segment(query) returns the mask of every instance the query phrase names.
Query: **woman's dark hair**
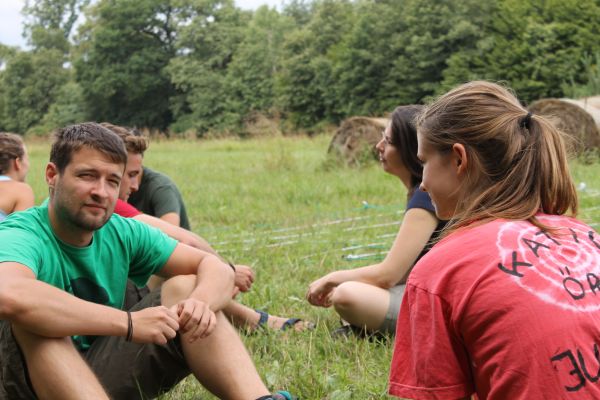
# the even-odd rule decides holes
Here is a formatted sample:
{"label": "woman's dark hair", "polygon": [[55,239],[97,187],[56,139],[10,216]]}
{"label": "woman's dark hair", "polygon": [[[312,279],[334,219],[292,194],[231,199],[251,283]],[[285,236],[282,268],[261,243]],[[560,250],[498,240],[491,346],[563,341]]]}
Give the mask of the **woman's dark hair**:
{"label": "woman's dark hair", "polygon": [[4,132],[0,132],[0,174],[6,174],[10,169],[11,160],[15,159],[22,158],[25,152],[24,148],[24,144],[22,138],[15,134]]}
{"label": "woman's dark hair", "polygon": [[398,106],[391,115],[391,143],[397,150],[403,163],[409,172],[411,177],[409,192],[409,197],[414,190],[421,182],[423,169],[421,163],[417,157],[417,148],[418,146],[416,128],[416,120],[418,116],[425,107],[417,105]]}

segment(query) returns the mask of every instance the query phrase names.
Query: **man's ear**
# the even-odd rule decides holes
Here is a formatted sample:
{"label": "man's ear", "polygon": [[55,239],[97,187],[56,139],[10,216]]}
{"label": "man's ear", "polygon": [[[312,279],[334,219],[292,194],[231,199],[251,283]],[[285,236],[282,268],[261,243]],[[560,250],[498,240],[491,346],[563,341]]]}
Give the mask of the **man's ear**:
{"label": "man's ear", "polygon": [[59,174],[58,169],[54,163],[50,162],[49,162],[46,167],[45,174],[45,178],[49,188],[54,189]]}
{"label": "man's ear", "polygon": [[455,143],[452,147],[453,163],[454,161],[457,174],[460,175],[467,173],[468,160],[467,153],[466,149],[463,144]]}

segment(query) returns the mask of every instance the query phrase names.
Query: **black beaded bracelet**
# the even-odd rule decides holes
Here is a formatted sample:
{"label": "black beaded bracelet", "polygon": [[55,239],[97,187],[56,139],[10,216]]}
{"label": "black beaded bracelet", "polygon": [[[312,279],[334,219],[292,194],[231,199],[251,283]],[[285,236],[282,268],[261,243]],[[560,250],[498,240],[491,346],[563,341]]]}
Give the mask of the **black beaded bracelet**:
{"label": "black beaded bracelet", "polygon": [[130,311],[127,311],[128,323],[128,329],[126,337],[125,341],[130,342],[132,341],[133,333],[133,324],[132,320],[131,313]]}
{"label": "black beaded bracelet", "polygon": [[232,269],[234,272],[235,274],[236,270],[235,265],[233,263],[229,262],[228,263],[228,264]]}

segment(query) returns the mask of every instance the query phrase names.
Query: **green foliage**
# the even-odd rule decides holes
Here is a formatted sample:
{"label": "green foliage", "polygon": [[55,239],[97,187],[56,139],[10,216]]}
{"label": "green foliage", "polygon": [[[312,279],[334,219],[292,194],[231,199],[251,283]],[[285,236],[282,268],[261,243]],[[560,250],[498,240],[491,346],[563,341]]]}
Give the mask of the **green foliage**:
{"label": "green foliage", "polygon": [[585,81],[582,83],[575,83],[575,74],[571,72],[569,79],[561,85],[563,91],[568,97],[575,98],[579,98],[597,95],[600,93],[600,53],[596,53],[593,57],[585,53],[582,59],[583,75],[586,77],[578,81]]}
{"label": "green foliage", "polygon": [[90,12],[89,19],[84,27],[75,63],[77,80],[83,91],[87,107],[94,119],[110,121],[117,124],[149,127],[166,128],[172,121],[172,113],[170,109],[170,98],[175,94],[175,90],[165,70],[166,66],[175,55],[175,27],[178,9],[175,5],[176,1],[150,0],[124,0],[118,1],[104,0],[98,2]]}
{"label": "green foliage", "polygon": [[342,101],[335,92],[335,80],[333,71],[336,61],[343,49],[339,48],[345,35],[353,25],[355,16],[352,3],[344,0],[324,0],[318,2],[314,5],[312,18],[307,25],[291,33],[284,45],[282,71],[279,77],[278,93],[280,93],[281,105],[296,126],[306,128],[312,127],[321,121],[332,121],[339,120],[338,109],[338,103]]}
{"label": "green foliage", "polygon": [[82,11],[90,2],[90,0],[26,0],[23,9],[23,13],[26,18],[24,29],[26,35],[29,39],[29,43],[36,49],[46,48],[50,49],[52,48],[62,50],[65,54],[69,53],[70,47],[69,38],[73,31],[74,26]]}
{"label": "green foliage", "polygon": [[231,0],[208,0],[196,2],[189,1],[185,11],[185,25],[180,28],[177,43],[177,55],[171,59],[167,69],[170,78],[179,92],[173,102],[175,119],[186,121],[183,125],[173,125],[174,129],[191,128],[201,135],[210,130],[226,130],[235,127],[240,118],[232,109],[234,108],[230,103],[227,69],[244,37],[244,27],[249,19],[250,15],[237,9]]}
{"label": "green foliage", "polygon": [[384,89],[392,71],[395,57],[393,52],[398,35],[407,28],[401,15],[404,10],[402,2],[378,2],[362,1],[357,4],[357,19],[354,23],[351,30],[345,37],[344,42],[339,51],[338,61],[334,71],[338,98],[344,100],[339,102],[338,113],[343,116],[356,115],[378,115],[385,111],[393,110],[399,103],[397,91]]}
{"label": "green foliage", "polygon": [[525,2],[514,0],[499,1],[487,28],[477,45],[477,50],[455,57],[451,65],[452,70],[446,72],[446,86],[454,84],[457,77],[480,78],[505,81],[527,102],[546,97],[560,97],[565,96],[563,82],[570,76],[574,84],[584,83],[587,77],[581,60],[588,54],[594,54],[600,50],[596,37],[600,31],[600,5],[594,0],[571,0],[567,1],[551,0],[532,0]]}
{"label": "green foliage", "polygon": [[80,86],[75,82],[69,81],[59,89],[56,101],[50,107],[48,111],[44,116],[39,125],[30,129],[28,133],[39,135],[43,135],[54,130],[71,124],[83,122],[89,120],[82,91]]}
{"label": "green foliage", "polygon": [[281,68],[282,56],[282,45],[285,33],[292,29],[293,19],[280,15],[276,10],[263,6],[255,12],[243,34],[243,39],[227,70],[227,80],[231,105],[231,112],[237,114],[240,118],[251,115],[255,112],[275,112],[277,107],[276,101],[275,80]]}
{"label": "green foliage", "polygon": [[3,110],[0,125],[1,129],[15,132],[24,133],[33,126],[39,123],[50,107],[56,100],[60,87],[68,81],[68,73],[63,67],[64,54],[58,49],[41,49],[33,52],[18,52],[13,56],[8,58],[5,69],[0,76],[2,92],[0,94],[0,103]]}
{"label": "green foliage", "polygon": [[[0,70],[0,125],[22,130],[70,119],[63,116],[80,113],[66,105],[72,100],[65,100],[41,123],[59,89],[65,84],[64,76],[79,86],[84,100],[80,110],[92,119],[182,133],[248,135],[247,126],[261,115],[270,118],[283,129],[313,132],[355,114],[381,116],[401,104],[422,103],[464,81],[483,79],[507,82],[526,103],[544,97],[599,95],[600,5],[596,0],[367,0],[285,0],[279,9],[263,7],[253,11],[243,11],[231,0],[28,0],[24,9],[27,22],[25,32],[33,49],[26,55],[14,55],[15,64]],[[32,66],[40,51],[55,51],[43,68],[49,75],[43,92],[33,95],[29,89],[36,86]],[[86,19],[72,45],[75,22],[85,11]],[[0,47],[0,59],[7,59],[10,51]],[[27,83],[8,82],[22,75]],[[21,109],[18,124],[13,112]]]}

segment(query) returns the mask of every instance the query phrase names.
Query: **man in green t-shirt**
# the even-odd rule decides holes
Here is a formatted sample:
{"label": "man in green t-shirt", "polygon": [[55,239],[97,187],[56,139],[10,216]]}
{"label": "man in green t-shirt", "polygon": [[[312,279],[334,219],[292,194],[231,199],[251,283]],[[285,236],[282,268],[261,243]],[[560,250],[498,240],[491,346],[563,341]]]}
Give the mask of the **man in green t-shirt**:
{"label": "man in green t-shirt", "polygon": [[[11,216],[0,225],[0,399],[33,399],[37,397],[56,399],[121,399],[152,398],[169,389],[191,372],[203,385],[220,398],[241,399],[273,399],[281,395],[269,395],[238,335],[220,311],[230,303],[234,285],[234,272],[215,256],[172,240],[154,228],[113,214],[127,157],[123,143],[117,135],[95,123],[86,123],[63,128],[56,133],[45,175],[51,196],[45,204]],[[148,294],[129,310],[121,310],[127,277],[141,287],[153,273],[168,279],[161,288]]]}

